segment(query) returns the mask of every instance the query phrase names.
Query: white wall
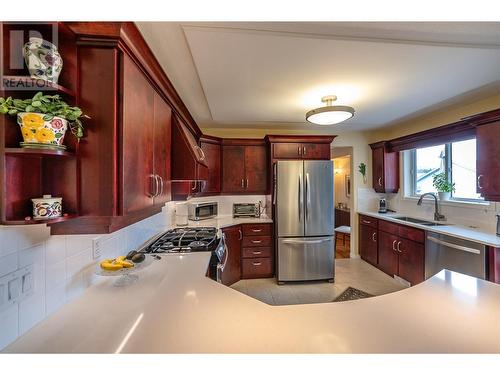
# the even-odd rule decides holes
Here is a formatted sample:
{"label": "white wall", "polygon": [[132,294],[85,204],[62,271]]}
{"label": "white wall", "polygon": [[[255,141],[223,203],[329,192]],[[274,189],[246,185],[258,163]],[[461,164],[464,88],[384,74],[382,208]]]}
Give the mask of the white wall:
{"label": "white wall", "polygon": [[108,235],[51,235],[48,227],[44,224],[21,226],[0,226],[0,277],[28,265],[34,264],[34,294],[22,301],[5,309],[0,308],[0,350],[65,304],[82,294],[84,290],[98,281],[99,277],[93,274],[98,260],[93,260],[92,240],[99,237],[101,241],[101,259],[118,256],[138,247],[152,236],[170,226],[173,209],[173,202],[169,202],[160,213]]}

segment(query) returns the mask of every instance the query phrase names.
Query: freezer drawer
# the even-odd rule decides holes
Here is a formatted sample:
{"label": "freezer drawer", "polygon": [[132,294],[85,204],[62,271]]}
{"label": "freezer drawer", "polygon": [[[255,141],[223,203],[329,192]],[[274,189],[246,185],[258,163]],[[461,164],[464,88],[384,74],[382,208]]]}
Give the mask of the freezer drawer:
{"label": "freezer drawer", "polygon": [[334,247],[333,236],[322,237],[278,238],[278,282],[291,281],[334,279]]}

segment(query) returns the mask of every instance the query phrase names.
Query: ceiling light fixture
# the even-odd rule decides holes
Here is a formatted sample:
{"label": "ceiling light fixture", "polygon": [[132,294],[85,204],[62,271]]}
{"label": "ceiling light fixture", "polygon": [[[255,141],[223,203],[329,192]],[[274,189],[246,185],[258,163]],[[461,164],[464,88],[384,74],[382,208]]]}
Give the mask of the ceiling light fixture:
{"label": "ceiling light fixture", "polygon": [[338,98],[334,95],[322,97],[322,102],[326,103],[326,106],[317,108],[307,112],[306,115],[306,120],[314,124],[321,125],[331,125],[339,123],[344,121],[354,116],[354,108],[347,106],[335,106],[331,104]]}

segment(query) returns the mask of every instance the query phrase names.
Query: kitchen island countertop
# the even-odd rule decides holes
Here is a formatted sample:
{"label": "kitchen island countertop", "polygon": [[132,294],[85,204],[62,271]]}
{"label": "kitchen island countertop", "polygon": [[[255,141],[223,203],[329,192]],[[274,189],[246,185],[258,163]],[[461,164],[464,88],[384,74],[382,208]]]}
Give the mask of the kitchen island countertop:
{"label": "kitchen island countertop", "polygon": [[138,273],[140,279],[134,284],[121,288],[113,286],[113,278],[106,278],[89,288],[78,298],[63,307],[5,348],[4,352],[17,353],[245,353],[388,353],[479,352],[500,352],[500,285],[445,270],[415,287],[377,297],[345,302],[282,306],[270,306],[205,277],[210,255],[205,252],[180,255],[166,255]]}

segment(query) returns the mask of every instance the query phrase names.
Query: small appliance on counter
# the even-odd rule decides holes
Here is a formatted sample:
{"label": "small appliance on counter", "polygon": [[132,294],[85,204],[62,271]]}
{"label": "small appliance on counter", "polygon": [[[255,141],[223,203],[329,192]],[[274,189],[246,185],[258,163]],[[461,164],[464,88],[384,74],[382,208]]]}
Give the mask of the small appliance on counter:
{"label": "small appliance on counter", "polygon": [[225,237],[223,233],[219,238],[217,229],[214,227],[201,227],[191,228],[187,227],[185,228],[178,228],[169,230],[161,234],[140,250],[141,253],[156,254],[160,253],[167,254],[178,254],[205,251],[209,251],[212,253],[209,265],[209,277],[221,283],[220,275],[224,268],[228,258],[228,250],[225,241]]}
{"label": "small appliance on counter", "polygon": [[189,220],[197,221],[216,217],[218,214],[218,202],[198,202],[196,203],[188,203],[188,216]]}
{"label": "small appliance on counter", "polygon": [[259,218],[261,215],[261,204],[259,203],[233,203],[233,216],[234,218],[245,217],[250,217]]}
{"label": "small appliance on counter", "polygon": [[177,202],[175,205],[175,222],[176,226],[187,226],[188,224],[188,210],[187,203],[185,202]]}
{"label": "small appliance on counter", "polygon": [[50,195],[43,195],[43,198],[35,198],[31,199],[33,203],[33,219],[36,220],[54,219],[62,216],[62,198],[58,197],[53,197]]}
{"label": "small appliance on counter", "polygon": [[378,213],[387,213],[388,209],[387,208],[387,203],[385,198],[383,198],[379,200],[379,206]]}

